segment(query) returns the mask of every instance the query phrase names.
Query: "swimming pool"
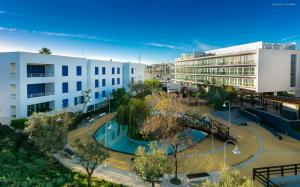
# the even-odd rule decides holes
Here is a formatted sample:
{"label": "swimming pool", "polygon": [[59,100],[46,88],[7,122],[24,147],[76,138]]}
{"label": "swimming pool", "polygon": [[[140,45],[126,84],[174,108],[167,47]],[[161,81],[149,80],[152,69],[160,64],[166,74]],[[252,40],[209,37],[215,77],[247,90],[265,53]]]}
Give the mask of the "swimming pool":
{"label": "swimming pool", "polygon": [[[134,155],[136,150],[139,146],[142,146],[146,148],[144,149],[148,149],[149,141],[142,141],[134,140],[128,137],[126,132],[127,128],[122,129],[122,127],[121,126],[118,133],[118,123],[115,121],[117,120],[113,120],[108,122],[104,125],[98,129],[94,136],[97,141],[102,141],[105,145],[108,148],[114,151],[129,154]],[[180,152],[181,151],[188,148],[197,143],[203,140],[207,135],[206,133],[199,131],[191,129],[188,129],[184,131],[179,135],[185,136],[189,136],[190,138],[190,143],[188,143],[188,146],[183,146],[187,144],[182,143],[179,147]],[[159,145],[170,155],[174,152],[172,146],[166,144],[161,141],[159,141]]]}

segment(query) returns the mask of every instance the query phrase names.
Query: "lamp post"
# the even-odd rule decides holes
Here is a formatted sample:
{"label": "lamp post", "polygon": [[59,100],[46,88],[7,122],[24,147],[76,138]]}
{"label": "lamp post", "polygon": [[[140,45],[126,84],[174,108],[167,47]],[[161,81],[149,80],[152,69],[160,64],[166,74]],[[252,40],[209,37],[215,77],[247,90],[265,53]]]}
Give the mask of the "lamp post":
{"label": "lamp post", "polygon": [[231,122],[231,116],[230,111],[231,113],[230,109],[231,111],[230,107],[231,109],[231,105],[229,101],[225,101],[223,105],[223,107],[227,107],[226,103],[228,103],[229,113],[229,134],[230,136]]}
{"label": "lamp post", "polygon": [[237,155],[241,154],[240,149],[239,151],[238,146],[236,142],[232,140],[227,140],[224,144],[224,169],[226,165],[226,144],[230,142],[231,142],[236,145],[235,146],[235,147],[232,151],[233,154]]}

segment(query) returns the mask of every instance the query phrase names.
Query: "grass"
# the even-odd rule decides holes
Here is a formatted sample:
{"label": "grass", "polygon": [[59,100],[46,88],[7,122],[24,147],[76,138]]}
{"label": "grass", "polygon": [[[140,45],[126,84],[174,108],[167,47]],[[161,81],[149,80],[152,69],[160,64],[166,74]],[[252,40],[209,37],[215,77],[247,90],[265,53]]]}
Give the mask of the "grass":
{"label": "grass", "polygon": [[[32,144],[28,141],[26,136],[22,134],[17,133],[13,130],[6,126],[0,125],[0,186],[34,186],[32,187],[38,186],[57,187],[55,186],[76,187],[87,186],[87,181],[84,175],[74,172],[64,167],[57,162],[50,159],[42,153]],[[115,187],[122,186],[115,184],[104,181],[101,181],[93,180],[93,186]]]}

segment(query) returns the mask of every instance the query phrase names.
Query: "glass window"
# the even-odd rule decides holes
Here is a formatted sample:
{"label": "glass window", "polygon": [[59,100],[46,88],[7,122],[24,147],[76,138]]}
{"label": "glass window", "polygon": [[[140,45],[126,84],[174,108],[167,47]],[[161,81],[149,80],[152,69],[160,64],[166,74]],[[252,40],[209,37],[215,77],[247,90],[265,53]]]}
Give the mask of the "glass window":
{"label": "glass window", "polygon": [[78,103],[77,99],[78,101],[78,98],[76,96],[74,99],[74,105],[76,106]]}
{"label": "glass window", "polygon": [[82,82],[81,81],[77,81],[77,91],[81,91],[82,89]]}
{"label": "glass window", "polygon": [[81,66],[77,66],[76,68],[76,72],[77,76],[81,76],[82,74],[82,67]]}
{"label": "glass window", "polygon": [[117,83],[119,86],[120,82],[120,78],[117,78]]}
{"label": "glass window", "polygon": [[106,80],[104,79],[102,79],[102,85],[103,87],[106,86]]}
{"label": "glass window", "polygon": [[102,75],[105,75],[106,73],[106,68],[104,67],[102,67]]}
{"label": "glass window", "polygon": [[115,78],[112,78],[112,85],[115,85]]}
{"label": "glass window", "polygon": [[134,81],[134,77],[132,77],[131,80],[132,84]]}
{"label": "glass window", "polygon": [[134,72],[134,68],[131,68],[131,74],[135,73]]}
{"label": "glass window", "polygon": [[95,92],[95,99],[98,99],[99,97],[99,92]]}
{"label": "glass window", "polygon": [[117,74],[120,74],[120,67],[118,67],[117,70]]}
{"label": "glass window", "polygon": [[80,102],[81,104],[85,102],[84,100],[84,96],[80,96]]}
{"label": "glass window", "polygon": [[64,66],[66,65],[62,66],[62,76],[68,76],[68,66]]}
{"label": "glass window", "polygon": [[62,93],[68,93],[68,84],[69,83],[66,82],[62,83]]}
{"label": "glass window", "polygon": [[68,99],[63,99],[62,102],[62,108],[64,108],[68,107]]}
{"label": "glass window", "polygon": [[95,67],[95,75],[98,75],[99,73],[99,68],[97,67]]}
{"label": "glass window", "polygon": [[95,81],[95,88],[98,88],[99,86],[99,80],[97,78]]}
{"label": "glass window", "polygon": [[115,69],[116,68],[112,67],[112,74],[115,74]]}
{"label": "glass window", "polygon": [[106,92],[104,91],[102,91],[102,97],[106,97]]}

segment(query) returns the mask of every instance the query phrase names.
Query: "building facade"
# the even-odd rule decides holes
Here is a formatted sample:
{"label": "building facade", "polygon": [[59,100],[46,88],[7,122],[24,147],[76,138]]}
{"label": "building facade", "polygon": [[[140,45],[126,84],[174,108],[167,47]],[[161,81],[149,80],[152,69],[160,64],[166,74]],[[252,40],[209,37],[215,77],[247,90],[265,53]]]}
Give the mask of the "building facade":
{"label": "building facade", "polygon": [[145,70],[145,79],[156,79],[161,81],[162,82],[168,82],[174,79],[174,75],[173,73],[174,67],[174,63],[161,63],[163,64],[158,64],[148,65]]}
{"label": "building facade", "polygon": [[290,91],[294,91],[296,96],[300,96],[300,51],[296,49],[296,44],[280,44],[272,43],[256,42],[247,44],[229,47],[197,53],[183,55],[175,60],[175,82],[182,84],[192,86],[199,84],[203,84],[206,80],[217,85],[231,85],[239,89],[243,89],[252,90],[259,93],[267,92]]}
{"label": "building facade", "polygon": [[146,65],[139,63],[132,63],[126,62],[128,63],[123,63],[123,87],[126,89],[128,89],[128,85],[131,83],[137,82],[140,81],[144,81],[145,78],[144,73]]}
{"label": "building facade", "polygon": [[[143,74],[138,73],[142,70],[134,71],[128,76],[124,76],[124,63],[112,61],[94,60],[80,58],[51,55],[43,55],[34,53],[18,52],[9,52],[5,53],[0,53],[0,62],[1,66],[0,73],[0,122],[7,125],[11,119],[26,117],[30,116],[33,112],[50,112],[63,109],[70,111],[79,111],[83,108],[84,98],[82,92],[89,89],[91,90],[91,100],[87,105],[86,110],[94,110],[100,108],[107,99],[111,92],[119,88],[124,87],[124,82],[130,82],[133,76],[136,81],[140,80],[144,80]],[[131,67],[133,63],[125,63]],[[142,69],[143,65],[138,68]]]}

